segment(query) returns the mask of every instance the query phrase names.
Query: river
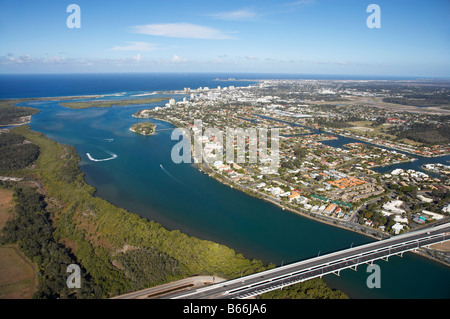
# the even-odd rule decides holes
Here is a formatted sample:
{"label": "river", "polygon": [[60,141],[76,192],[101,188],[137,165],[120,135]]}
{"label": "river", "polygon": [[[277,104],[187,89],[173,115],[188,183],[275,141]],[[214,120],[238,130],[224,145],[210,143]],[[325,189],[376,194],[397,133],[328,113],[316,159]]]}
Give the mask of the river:
{"label": "river", "polygon": [[[174,164],[169,156],[175,142],[170,139],[172,124],[152,119],[156,126],[156,134],[149,137],[138,135],[128,130],[131,125],[142,120],[135,119],[131,115],[144,107],[134,106],[74,110],[61,107],[57,102],[43,101],[23,104],[38,108],[42,111],[33,117],[30,125],[32,129],[43,133],[56,141],[75,146],[82,159],[80,165],[86,176],[86,181],[97,189],[96,195],[141,216],[159,222],[169,229],[178,229],[190,235],[227,245],[248,258],[254,258],[280,265],[373,241],[373,239],[360,234],[318,222],[284,210],[268,202],[254,198],[218,182],[201,172],[192,164]],[[370,289],[366,284],[366,266],[360,266],[357,272],[350,270],[342,271],[340,277],[329,275],[323,278],[332,287],[340,289],[353,298],[450,298],[450,268],[408,252],[403,258],[391,257],[388,263],[380,260],[382,287]],[[104,161],[92,161],[87,154],[94,159],[108,159]]]}

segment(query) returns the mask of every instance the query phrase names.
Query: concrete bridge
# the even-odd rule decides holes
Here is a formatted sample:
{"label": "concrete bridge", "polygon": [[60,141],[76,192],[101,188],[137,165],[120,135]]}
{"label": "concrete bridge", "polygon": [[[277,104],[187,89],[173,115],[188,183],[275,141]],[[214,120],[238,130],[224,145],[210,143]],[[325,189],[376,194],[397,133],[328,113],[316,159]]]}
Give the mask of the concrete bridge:
{"label": "concrete bridge", "polygon": [[222,282],[206,287],[175,293],[167,297],[173,299],[214,299],[218,298],[235,299],[249,298],[269,291],[278,289],[314,278],[333,273],[339,275],[341,270],[352,268],[356,270],[357,265],[370,264],[376,260],[383,259],[387,260],[391,256],[398,255],[402,256],[405,252],[416,251],[420,248],[450,240],[450,222],[442,225],[397,236],[387,239],[351,248],[290,264],[240,278]]}

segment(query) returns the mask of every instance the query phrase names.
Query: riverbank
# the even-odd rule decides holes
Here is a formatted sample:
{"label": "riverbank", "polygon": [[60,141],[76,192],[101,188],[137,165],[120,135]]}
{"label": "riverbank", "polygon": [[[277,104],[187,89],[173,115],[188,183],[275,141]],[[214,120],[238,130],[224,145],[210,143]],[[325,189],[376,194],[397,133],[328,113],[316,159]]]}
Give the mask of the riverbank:
{"label": "riverbank", "polygon": [[19,121],[21,122],[17,123],[11,123],[3,125],[0,125],[0,129],[9,127],[13,127],[17,126],[30,124],[31,120],[31,115],[27,116],[25,116],[20,118]]}
{"label": "riverbank", "polygon": [[[264,200],[270,203],[275,205],[283,210],[291,212],[318,222],[341,228],[347,230],[352,231],[359,234],[370,237],[377,240],[388,238],[391,237],[386,234],[364,226],[363,225],[355,224],[351,226],[347,226],[342,222],[330,218],[329,220],[324,216],[319,217],[315,216],[311,213],[306,212],[284,205],[272,198],[268,197],[268,195],[260,193],[253,189],[246,189],[241,185],[233,181],[220,174],[221,178],[216,178],[218,173],[214,172],[212,168],[208,167],[208,169],[199,164],[195,164],[197,168],[205,174],[219,182],[225,185],[232,187],[256,198]],[[355,229],[355,227],[358,227],[373,232],[377,234],[371,234],[362,230]]]}
{"label": "riverbank", "polygon": [[[367,226],[352,222],[353,216],[346,221],[330,218],[309,212],[304,211],[298,208],[295,208],[288,204],[285,204],[275,199],[252,188],[240,184],[232,180],[226,176],[213,170],[207,161],[203,158],[200,164],[192,158],[194,164],[197,169],[203,173],[214,179],[218,182],[243,192],[249,195],[266,201],[282,209],[299,215],[318,222],[350,231],[378,240],[389,238],[391,235]],[[450,264],[436,258],[432,254],[428,254],[425,252],[418,251],[417,254],[427,258],[428,259],[442,263],[449,267]],[[175,122],[170,120],[153,117],[155,119],[165,121],[177,127],[181,127]],[[193,145],[191,142],[191,154],[194,154],[193,149]],[[407,163],[411,161],[406,161],[403,163]]]}
{"label": "riverbank", "polygon": [[[223,184],[237,189],[247,194],[275,205],[283,210],[287,210],[291,212],[310,219],[319,222],[343,229],[352,231],[359,234],[370,237],[377,240],[390,237],[390,236],[380,231],[357,224],[352,223],[349,227],[349,222],[341,221],[336,219],[326,218],[326,216],[314,216],[313,213],[309,213],[283,204],[265,194],[261,193],[254,189],[239,184],[225,176],[214,171],[206,160],[203,157],[200,164],[193,156],[194,152],[194,146],[191,142],[191,153],[192,155],[191,160],[197,168],[199,170],[210,177]],[[178,128],[182,127],[175,122],[170,120],[152,117],[154,119],[166,122]]]}
{"label": "riverbank", "polygon": [[[36,163],[37,167],[33,172],[39,177],[46,190],[46,197],[51,204],[49,208],[58,240],[67,245],[82,264],[83,268],[102,286],[104,298],[134,290],[142,289],[142,282],[134,283],[133,278],[139,274],[149,274],[147,285],[154,285],[200,274],[222,277],[229,279],[263,270],[274,265],[263,265],[261,261],[247,259],[242,255],[221,244],[187,235],[177,230],[168,230],[162,225],[119,207],[101,198],[94,196],[95,189],[84,181],[84,177],[78,166],[80,158],[76,154],[76,150],[70,146],[59,144],[47,138],[43,134],[32,131],[26,126],[14,128],[14,133],[22,135],[28,140],[40,147],[41,153]],[[134,248],[118,254],[125,246]],[[134,260],[142,260],[137,265]]]}
{"label": "riverbank", "polygon": [[[73,252],[79,261],[79,265],[89,273],[103,289],[104,296],[108,297],[135,289],[128,289],[133,283],[126,280],[128,276],[136,276],[149,273],[156,277],[157,283],[166,282],[197,274],[209,274],[230,279],[274,267],[269,261],[264,264],[259,259],[247,259],[241,254],[221,244],[187,235],[177,230],[168,230],[162,225],[119,207],[95,195],[95,188],[86,183],[79,167],[80,158],[74,148],[68,145],[60,144],[40,133],[30,130],[28,126],[14,128],[15,133],[23,135],[27,140],[41,147],[41,155],[34,166],[33,171],[46,189],[46,198],[49,203],[49,211],[52,217],[57,239]],[[153,264],[158,261],[157,265],[165,266],[175,264],[184,274],[168,272],[161,273],[159,268],[152,270],[153,265],[144,259],[148,257]],[[129,265],[130,260],[143,260],[136,265]],[[133,247],[129,250],[123,252],[123,247]],[[160,276],[169,276],[166,280]]]}
{"label": "riverbank", "polygon": [[[352,223],[352,224],[332,219],[327,220],[325,216],[313,216],[312,213],[308,213],[282,204],[266,196],[260,196],[266,194],[257,194],[257,191],[253,190],[249,191],[244,190],[243,186],[242,186],[220,174],[221,178],[217,178],[217,174],[208,165],[208,169],[205,169],[205,163],[201,163],[204,165],[195,164],[200,171],[219,182],[223,184],[244,192],[247,194],[275,205],[283,210],[291,212],[318,222],[350,231],[378,240],[390,238],[391,236],[383,232],[358,224]],[[412,252],[433,261],[444,265],[450,268],[450,258],[447,257],[447,261],[437,258],[439,250],[432,247],[421,250],[413,251]],[[435,252],[431,254],[429,251]]]}

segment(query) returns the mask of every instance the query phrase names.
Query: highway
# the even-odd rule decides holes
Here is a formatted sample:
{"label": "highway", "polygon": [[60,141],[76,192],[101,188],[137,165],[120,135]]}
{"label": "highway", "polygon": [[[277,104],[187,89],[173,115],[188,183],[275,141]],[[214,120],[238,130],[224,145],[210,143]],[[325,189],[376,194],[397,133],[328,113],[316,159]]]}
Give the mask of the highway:
{"label": "highway", "polygon": [[181,291],[195,287],[203,287],[210,284],[220,282],[226,280],[220,277],[202,276],[195,276],[193,277],[186,278],[165,284],[128,293],[116,296],[111,299],[148,299],[163,298],[167,295],[171,294],[175,291]]}
{"label": "highway", "polygon": [[419,248],[450,240],[450,222],[442,225],[414,232],[407,233],[390,238],[316,257],[236,279],[223,282],[203,288],[173,294],[168,298],[175,299],[213,299],[217,298],[236,299],[249,298],[273,290],[332,273],[338,274],[341,270],[349,268],[356,268],[358,264],[371,263],[376,260],[395,255],[401,255],[405,252],[417,250]]}

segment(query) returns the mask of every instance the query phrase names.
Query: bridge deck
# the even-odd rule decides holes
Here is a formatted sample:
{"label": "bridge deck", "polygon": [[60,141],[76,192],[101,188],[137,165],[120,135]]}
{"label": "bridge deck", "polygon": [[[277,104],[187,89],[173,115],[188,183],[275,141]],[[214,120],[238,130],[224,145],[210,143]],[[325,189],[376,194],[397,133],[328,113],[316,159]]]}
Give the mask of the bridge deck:
{"label": "bridge deck", "polygon": [[339,273],[341,270],[356,267],[361,264],[368,263],[395,255],[401,255],[406,252],[418,250],[421,247],[426,247],[433,244],[450,240],[450,223],[425,230],[409,233],[383,240],[351,248],[272,269],[237,279],[227,281],[214,285],[193,291],[172,296],[173,299],[194,299],[199,298],[203,299],[218,298],[248,298],[262,293],[298,283],[303,281],[333,273]]}

